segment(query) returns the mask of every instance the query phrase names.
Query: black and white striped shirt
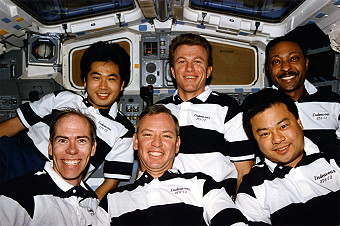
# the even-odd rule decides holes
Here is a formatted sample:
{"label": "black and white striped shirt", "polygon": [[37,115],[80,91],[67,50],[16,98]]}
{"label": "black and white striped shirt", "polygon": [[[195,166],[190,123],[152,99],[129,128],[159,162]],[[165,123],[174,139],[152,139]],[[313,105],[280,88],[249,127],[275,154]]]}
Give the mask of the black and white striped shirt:
{"label": "black and white striped shirt", "polygon": [[252,168],[249,174],[245,175],[239,188],[236,200],[236,205],[247,218],[252,222],[259,222],[277,225],[340,225],[340,220],[339,216],[340,210],[340,204],[339,200],[340,190],[340,176],[339,159],[328,157],[323,153],[319,151],[318,147],[307,138],[305,136],[305,154],[299,163],[294,168],[277,164],[265,158],[264,162],[259,163]]}
{"label": "black and white striped shirt", "polygon": [[[296,103],[299,111],[299,116],[301,120],[302,124],[304,128],[304,132],[305,136],[312,140],[318,146],[322,148],[325,147],[326,151],[329,150],[335,151],[334,150],[340,151],[340,95],[336,93],[330,91],[322,87],[317,88],[305,79],[304,87],[305,85],[305,90],[303,94]],[[334,146],[338,148],[331,149],[331,146]]]}
{"label": "black and white striped shirt", "polygon": [[202,172],[213,177],[214,180],[221,181],[227,178],[237,178],[237,173],[235,168],[233,162],[250,160],[254,159],[254,151],[244,131],[242,124],[242,115],[238,104],[235,99],[225,94],[218,93],[213,91],[210,86],[206,86],[205,91],[196,97],[185,102],[180,99],[176,92],[174,95],[158,102],[158,104],[163,104],[178,118],[180,127],[181,144],[179,154],[175,159],[174,166],[182,172]]}
{"label": "black and white striped shirt", "polygon": [[82,182],[79,186],[74,186],[68,183],[53,170],[50,162],[46,162],[44,170],[35,172],[31,172],[23,176],[10,181],[2,185],[0,193],[0,225],[8,226],[13,225],[51,225],[49,226],[72,225],[76,226],[85,225],[90,225],[94,224],[94,216],[98,207],[99,201],[94,191],[86,184]]}
{"label": "black and white striped shirt", "polygon": [[104,161],[104,177],[108,178],[128,180],[131,176],[134,156],[133,157],[132,137],[134,132],[134,128],[130,121],[118,111],[116,102],[112,105],[110,109],[96,109],[82,96],[70,91],[62,91],[45,95],[39,100],[32,103],[26,103],[20,106],[17,110],[17,114],[24,126],[30,130],[27,133],[34,143],[38,150],[48,158],[48,151],[47,151],[49,135],[49,125],[52,119],[53,115],[57,110],[69,107],[78,109],[82,112],[91,115],[95,121],[97,128],[97,149],[95,155],[90,160],[90,167],[88,175],[101,165]]}
{"label": "black and white striped shirt", "polygon": [[190,173],[180,174],[177,170],[173,169],[166,172],[160,177],[155,179],[145,171],[139,179],[132,184],[117,188],[109,192],[100,203],[100,207],[103,208],[102,222],[110,221],[111,225],[231,225],[237,223],[243,224],[247,220],[236,207],[230,197],[222,187],[209,176],[199,173]]}

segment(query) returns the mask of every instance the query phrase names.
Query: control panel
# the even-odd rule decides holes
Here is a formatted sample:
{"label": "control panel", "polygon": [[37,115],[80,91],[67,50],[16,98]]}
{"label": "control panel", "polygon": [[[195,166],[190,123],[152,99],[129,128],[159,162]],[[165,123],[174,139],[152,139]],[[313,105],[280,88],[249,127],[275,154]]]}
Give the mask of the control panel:
{"label": "control panel", "polygon": [[168,87],[172,87],[174,86],[171,75],[170,68],[168,61],[168,51],[169,47],[172,37],[170,34],[155,34],[151,35],[143,35],[141,39],[141,43],[140,47],[141,55],[140,63],[141,67],[141,86],[146,86],[151,85],[156,88]]}
{"label": "control panel", "polygon": [[123,114],[131,121],[133,125],[136,125],[136,121],[138,117],[142,111],[144,106],[144,103],[142,99],[139,95],[124,95],[121,99],[120,104],[120,108]]}

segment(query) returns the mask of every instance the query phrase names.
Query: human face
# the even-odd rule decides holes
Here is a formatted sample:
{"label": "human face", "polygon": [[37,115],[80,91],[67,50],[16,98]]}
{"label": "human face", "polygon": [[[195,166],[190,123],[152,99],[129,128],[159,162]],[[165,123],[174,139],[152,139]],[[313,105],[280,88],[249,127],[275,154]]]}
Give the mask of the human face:
{"label": "human face", "polygon": [[250,120],[252,127],[252,131],[260,149],[267,158],[273,162],[278,163],[282,163],[285,165],[293,167],[300,161],[303,155],[304,141],[303,128],[300,119],[296,119],[292,113],[288,111],[286,105],[282,103],[278,103],[262,112],[257,114]]}
{"label": "human face", "polygon": [[84,86],[88,94],[88,100],[95,108],[106,109],[110,108],[112,104],[116,101],[119,96],[120,92],[124,90],[124,82],[121,81],[121,77],[119,74],[119,69],[116,63],[110,62],[106,62],[96,61],[91,64],[91,69],[88,74],[84,81]]}
{"label": "human face", "polygon": [[282,41],[273,46],[270,50],[269,53],[267,65],[270,77],[274,84],[276,86],[280,89],[288,94],[291,92],[298,91],[302,94],[304,87],[304,83],[306,76],[306,72],[308,67],[309,59],[305,58],[302,51],[300,47],[297,43],[293,42],[286,41]]}
{"label": "human face", "polygon": [[50,141],[48,146],[49,154],[53,159],[53,169],[63,178],[69,183],[75,186],[79,185],[82,178],[84,172],[91,156],[95,155],[96,146],[96,142],[91,142],[90,128],[89,124],[87,120],[79,116],[75,115],[68,115],[58,121],[55,128],[55,136],[52,141]]}
{"label": "human face", "polygon": [[141,119],[138,130],[137,134],[134,134],[133,141],[135,150],[138,150],[140,165],[142,171],[146,171],[151,174],[154,178],[158,178],[167,170],[172,168],[173,163],[176,153],[178,153],[180,144],[180,138],[176,134],[176,129],[175,124],[173,120],[169,114],[165,113],[157,113],[159,114],[147,115]]}
{"label": "human face", "polygon": [[174,65],[171,69],[172,75],[176,80],[179,96],[185,101],[197,96],[198,95],[203,92],[205,87],[207,78],[211,75],[212,70],[212,66],[208,66],[208,55],[206,51],[202,46],[196,45],[181,45],[176,48],[174,55]]}

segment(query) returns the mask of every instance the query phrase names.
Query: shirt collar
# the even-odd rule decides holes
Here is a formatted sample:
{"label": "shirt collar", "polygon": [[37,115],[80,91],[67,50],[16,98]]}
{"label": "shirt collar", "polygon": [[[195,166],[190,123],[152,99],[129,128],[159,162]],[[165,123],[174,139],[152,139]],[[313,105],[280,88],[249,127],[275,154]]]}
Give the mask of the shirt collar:
{"label": "shirt collar", "polygon": [[[308,156],[312,154],[318,153],[320,152],[319,149],[309,138],[305,137],[304,138],[304,151],[306,156]],[[266,158],[264,160],[266,164],[271,172],[274,172],[275,167],[279,164],[277,163],[275,163]]]}
{"label": "shirt collar", "polygon": [[[104,116],[109,116],[113,118],[114,119],[116,118],[118,110],[118,106],[117,102],[114,102],[109,109],[97,109],[100,114]],[[92,104],[88,101],[88,98],[84,98],[83,103],[88,107],[92,107],[94,108]]]}
{"label": "shirt collar", "polygon": [[[56,173],[52,167],[53,163],[49,161],[48,160],[45,164],[44,169],[50,176],[55,183],[62,191],[66,192],[75,187],[75,186],[72,185],[66,182],[60,175]],[[88,190],[85,185],[83,181],[81,181],[80,186],[87,190]]]}
{"label": "shirt collar", "polygon": [[316,87],[311,83],[307,80],[305,80],[304,85],[305,88],[309,95],[311,95],[317,92],[318,91]]}
{"label": "shirt collar", "polygon": [[[141,170],[138,174],[136,182],[137,183],[140,185],[142,185],[146,183],[149,183],[154,180],[153,176],[151,176],[147,171],[141,172]],[[181,174],[179,170],[175,168],[173,168],[168,170],[161,176],[162,177],[156,178],[160,181],[166,180],[173,177],[176,174]]]}
{"label": "shirt collar", "polygon": [[[199,102],[202,103],[206,101],[212,92],[212,88],[208,85],[206,85],[205,88],[204,92],[203,92],[197,96],[189,100],[188,101],[188,102],[197,103]],[[174,102],[178,102],[180,103],[184,101],[179,97],[178,93],[178,89],[177,89],[174,94],[173,96],[173,100]]]}
{"label": "shirt collar", "polygon": [[[309,95],[311,95],[317,92],[318,91],[316,87],[311,83],[307,80],[305,78],[304,85],[304,89],[306,90]],[[274,89],[279,89],[274,85],[272,85],[273,90]]]}

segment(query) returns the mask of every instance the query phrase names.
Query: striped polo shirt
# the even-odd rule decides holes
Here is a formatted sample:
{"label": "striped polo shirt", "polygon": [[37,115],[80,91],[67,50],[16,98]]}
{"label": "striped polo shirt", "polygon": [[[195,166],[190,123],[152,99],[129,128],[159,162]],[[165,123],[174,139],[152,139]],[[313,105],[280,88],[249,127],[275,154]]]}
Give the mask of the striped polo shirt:
{"label": "striped polo shirt", "polygon": [[134,128],[130,121],[120,112],[118,111],[116,102],[112,105],[110,109],[96,109],[88,102],[86,98],[71,91],[62,91],[45,95],[39,100],[32,103],[26,103],[21,105],[17,110],[17,115],[23,124],[28,130],[27,134],[33,142],[38,150],[48,159],[48,152],[49,126],[55,112],[64,108],[74,108],[78,109],[82,112],[91,115],[97,126],[97,147],[95,155],[90,160],[89,175],[104,162],[104,177],[121,180],[128,180],[131,176],[134,156],[133,155],[132,137],[134,132]]}
{"label": "striped polo shirt", "polygon": [[176,91],[174,95],[158,102],[158,104],[163,104],[178,118],[180,127],[181,144],[179,154],[175,159],[174,166],[182,172],[202,172],[211,176],[217,181],[221,181],[227,178],[237,178],[237,173],[235,168],[233,162],[250,160],[254,159],[254,151],[244,131],[242,124],[242,114],[236,100],[228,95],[212,91],[211,86],[206,86],[205,91],[194,98],[185,102],[181,100]]}
{"label": "striped polo shirt", "polygon": [[339,216],[340,210],[340,204],[339,200],[340,190],[340,176],[339,159],[327,156],[319,150],[317,146],[305,137],[304,156],[294,168],[282,165],[272,162],[266,158],[263,162],[259,163],[252,168],[249,174],[245,175],[239,188],[236,200],[236,205],[247,218],[252,222],[258,222],[276,225],[340,225],[340,220]]}
{"label": "striped polo shirt", "polygon": [[86,184],[82,182],[79,186],[74,186],[68,183],[55,172],[52,168],[52,163],[46,162],[44,170],[29,173],[23,176],[10,181],[2,185],[0,193],[0,225],[48,225],[52,226],[67,225],[94,225],[95,216],[99,201],[94,191]]}
{"label": "striped polo shirt", "polygon": [[160,177],[156,179],[146,172],[143,173],[139,179],[132,184],[116,188],[108,193],[100,203],[100,207],[104,210],[103,218],[102,222],[109,220],[112,225],[231,225],[237,223],[240,225],[245,225],[246,219],[236,207],[234,203],[221,185],[208,176],[201,173],[190,173],[180,174],[177,170],[173,169],[166,172]]}

